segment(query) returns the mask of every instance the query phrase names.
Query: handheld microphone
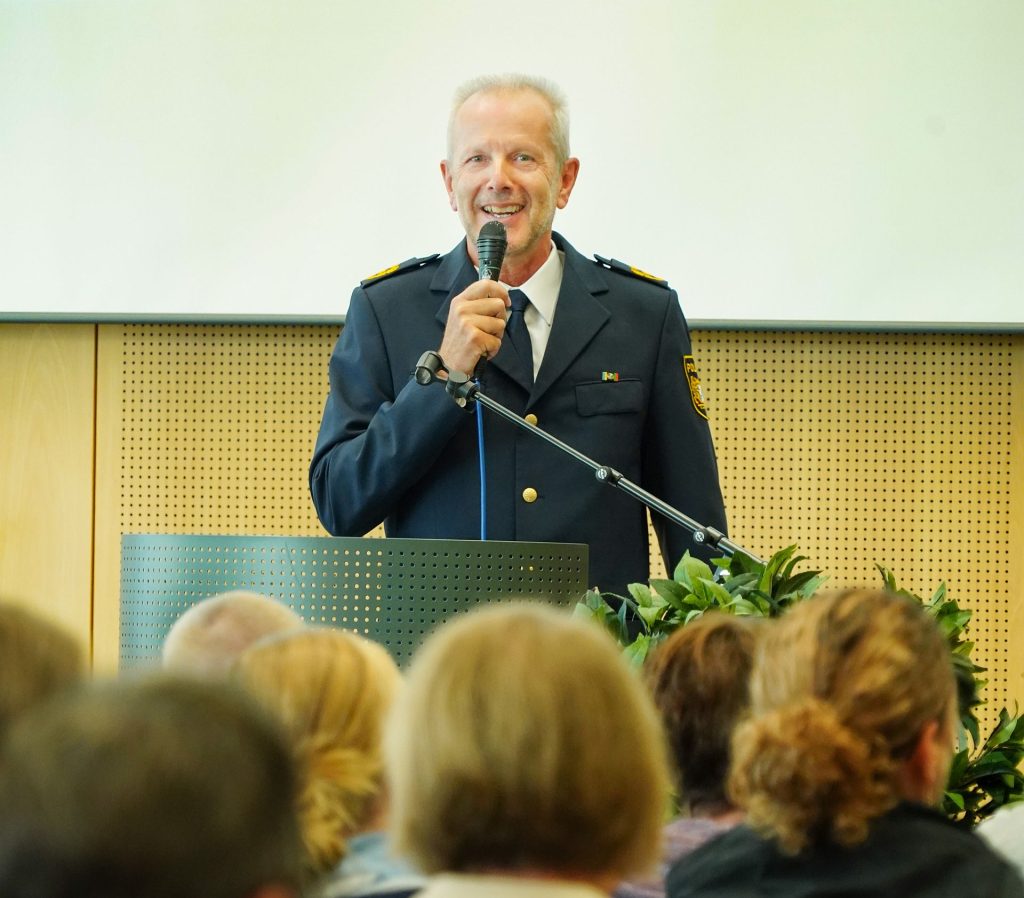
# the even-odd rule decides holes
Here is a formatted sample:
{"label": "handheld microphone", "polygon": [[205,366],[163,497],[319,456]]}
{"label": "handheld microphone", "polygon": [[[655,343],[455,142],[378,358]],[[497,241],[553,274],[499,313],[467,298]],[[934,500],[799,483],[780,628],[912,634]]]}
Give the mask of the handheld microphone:
{"label": "handheld microphone", "polygon": [[484,224],[479,233],[476,243],[478,258],[478,267],[479,279],[498,280],[507,246],[507,239],[506,228],[502,222],[495,220],[490,220]]}
{"label": "handheld microphone", "polygon": [[[507,235],[505,226],[502,222],[495,220],[489,220],[482,227],[478,235],[476,245],[478,256],[478,279],[498,280],[507,246]],[[486,355],[478,361],[473,374],[474,379],[479,379],[483,373]]]}

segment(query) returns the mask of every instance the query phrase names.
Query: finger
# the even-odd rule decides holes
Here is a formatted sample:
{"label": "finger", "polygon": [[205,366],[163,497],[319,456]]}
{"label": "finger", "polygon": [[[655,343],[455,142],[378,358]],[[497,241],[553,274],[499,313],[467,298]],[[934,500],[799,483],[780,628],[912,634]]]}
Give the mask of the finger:
{"label": "finger", "polygon": [[507,307],[501,297],[481,297],[483,298],[465,300],[457,305],[453,301],[452,311],[461,316],[472,315],[478,315],[494,317],[504,317]]}
{"label": "finger", "polygon": [[475,315],[463,319],[470,327],[489,335],[501,338],[506,328],[506,321],[504,316]]}
{"label": "finger", "polygon": [[485,280],[474,282],[453,300],[453,304],[460,302],[489,298],[500,299],[505,306],[509,303],[507,288],[494,281]]}

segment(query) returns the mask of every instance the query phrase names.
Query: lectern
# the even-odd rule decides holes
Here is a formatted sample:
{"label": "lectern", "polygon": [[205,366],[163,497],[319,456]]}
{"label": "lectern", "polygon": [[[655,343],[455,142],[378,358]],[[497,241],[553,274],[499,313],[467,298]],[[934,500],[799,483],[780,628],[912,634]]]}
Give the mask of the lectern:
{"label": "lectern", "polygon": [[240,589],[262,593],[289,605],[310,624],[351,629],[386,645],[400,665],[407,661],[426,633],[439,623],[479,604],[518,598],[538,599],[572,606],[587,589],[588,550],[585,544],[319,537],[128,534],[121,538],[120,668],[124,669],[155,661],[171,624],[189,607],[214,593]]}

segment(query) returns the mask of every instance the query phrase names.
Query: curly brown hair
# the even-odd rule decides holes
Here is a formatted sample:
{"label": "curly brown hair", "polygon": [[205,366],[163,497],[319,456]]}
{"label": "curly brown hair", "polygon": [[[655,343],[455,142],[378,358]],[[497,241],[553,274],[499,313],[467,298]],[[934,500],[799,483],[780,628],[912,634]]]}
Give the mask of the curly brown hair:
{"label": "curly brown hair", "polygon": [[873,590],[849,590],[799,604],[771,628],[760,641],[751,682],[752,718],[738,727],[733,742],[734,763],[728,786],[736,803],[747,810],[749,824],[777,840],[783,851],[795,855],[813,839],[825,838],[846,846],[865,840],[871,822],[901,799],[897,777],[901,762],[910,754],[927,722],[947,719],[955,697],[951,655],[939,628],[919,604],[900,596]]}

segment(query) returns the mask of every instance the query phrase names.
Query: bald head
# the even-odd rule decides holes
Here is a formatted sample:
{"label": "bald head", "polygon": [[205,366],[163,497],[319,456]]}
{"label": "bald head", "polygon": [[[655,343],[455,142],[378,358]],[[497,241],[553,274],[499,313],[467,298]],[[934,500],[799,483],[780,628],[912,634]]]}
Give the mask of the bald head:
{"label": "bald head", "polygon": [[263,595],[245,591],[232,591],[207,598],[186,611],[174,624],[165,641],[162,653],[163,667],[179,673],[209,677],[224,677],[233,663],[247,648],[264,637],[302,628],[303,619],[282,603]]}

